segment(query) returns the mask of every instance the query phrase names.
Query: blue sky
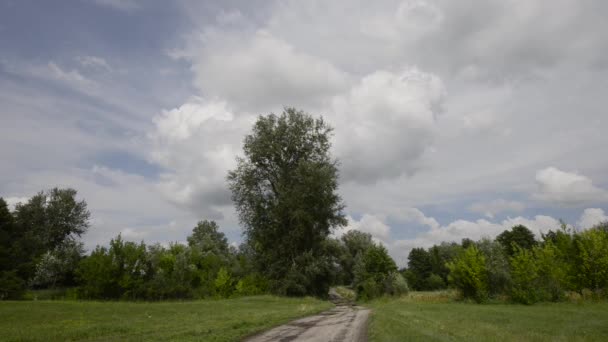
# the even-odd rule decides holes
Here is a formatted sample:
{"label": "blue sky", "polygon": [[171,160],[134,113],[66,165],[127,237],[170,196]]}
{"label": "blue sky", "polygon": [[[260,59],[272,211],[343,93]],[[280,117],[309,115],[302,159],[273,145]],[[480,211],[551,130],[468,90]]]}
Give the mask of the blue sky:
{"label": "blue sky", "polygon": [[560,218],[579,228],[608,219],[608,159],[603,156],[608,148],[606,98],[608,87],[608,24],[602,15],[608,8],[604,1],[507,1],[389,0],[370,3],[362,1],[151,1],[127,0],[18,1],[0,1],[0,195],[14,203],[54,186],[75,187],[90,206],[94,224],[84,238],[89,249],[121,233],[126,239],[154,242],[184,241],[198,219],[215,219],[232,242],[241,241],[241,233],[225,182],[226,171],[233,167],[243,139],[257,116],[294,106],[323,117],[335,127],[333,154],[341,161],[341,193],[347,205],[348,227],[372,233],[402,265],[412,246],[429,246],[444,240],[492,237],[514,224],[524,223],[537,233],[555,228]]}

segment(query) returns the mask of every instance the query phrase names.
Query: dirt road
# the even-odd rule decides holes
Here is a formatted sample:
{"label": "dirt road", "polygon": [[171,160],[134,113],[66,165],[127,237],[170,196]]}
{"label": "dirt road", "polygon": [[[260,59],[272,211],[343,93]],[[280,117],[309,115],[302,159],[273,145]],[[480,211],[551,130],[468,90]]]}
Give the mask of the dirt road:
{"label": "dirt road", "polygon": [[338,302],[336,307],[320,314],[299,319],[247,339],[246,342],[266,342],[275,341],[286,342],[290,341],[305,342],[363,342],[367,341],[367,322],[369,314],[369,310],[361,307],[351,305],[347,303]]}

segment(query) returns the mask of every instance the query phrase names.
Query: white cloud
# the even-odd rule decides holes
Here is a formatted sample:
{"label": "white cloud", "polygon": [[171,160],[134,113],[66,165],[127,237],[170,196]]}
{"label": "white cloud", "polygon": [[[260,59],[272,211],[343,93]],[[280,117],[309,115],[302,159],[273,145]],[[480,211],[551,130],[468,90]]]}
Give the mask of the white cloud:
{"label": "white cloud", "polygon": [[360,220],[356,220],[349,216],[347,218],[348,223],[346,227],[341,228],[333,233],[337,237],[341,237],[345,233],[351,230],[356,230],[367,233],[371,234],[375,241],[381,242],[385,244],[388,240],[390,235],[390,227],[383,222],[383,220],[374,215],[364,214]]}
{"label": "white cloud", "polygon": [[489,218],[494,218],[495,215],[504,212],[520,212],[524,210],[525,206],[522,202],[516,201],[510,201],[502,199],[497,199],[489,201],[473,203],[469,208],[471,212],[482,214]]}
{"label": "white cloud", "polygon": [[599,223],[608,221],[608,217],[602,209],[598,208],[586,208],[577,223],[578,227],[584,229],[590,228]]}
{"label": "white cloud", "polygon": [[554,167],[550,167],[537,171],[536,178],[538,186],[538,191],[533,197],[545,201],[563,205],[579,205],[591,202],[603,202],[608,200],[608,191],[597,187],[593,184],[591,179],[580,174],[562,171]]}
{"label": "white cloud", "polygon": [[325,60],[301,52],[288,43],[277,38],[270,32],[259,30],[253,33],[216,30],[207,30],[203,34],[203,48],[190,57],[192,61],[192,68],[195,74],[195,85],[207,96],[225,99],[242,110],[253,111],[279,109],[283,106],[307,106],[321,103],[332,95],[346,87],[347,75]]}
{"label": "white cloud", "polygon": [[149,135],[152,146],[149,158],[168,171],[160,177],[159,189],[170,201],[195,213],[214,219],[223,217],[221,207],[231,204],[225,178],[228,170],[234,167],[236,155],[240,152],[240,141],[251,124],[252,119],[245,116],[235,117],[224,101],[210,101],[195,97],[178,108],[164,111],[154,118],[155,128]]}
{"label": "white cloud", "polygon": [[342,174],[345,181],[353,180],[368,183],[385,178],[392,178],[407,174],[413,174],[420,166],[421,157],[434,140],[436,129],[436,118],[444,92],[443,84],[438,76],[415,69],[406,69],[399,73],[384,71],[378,71],[361,79],[348,93],[334,97],[331,112],[336,123],[336,135],[335,150],[342,163]]}
{"label": "white cloud", "polygon": [[12,210],[14,210],[17,204],[21,203],[24,204],[28,201],[29,198],[27,197],[5,197],[4,199],[7,204],[9,209]]}

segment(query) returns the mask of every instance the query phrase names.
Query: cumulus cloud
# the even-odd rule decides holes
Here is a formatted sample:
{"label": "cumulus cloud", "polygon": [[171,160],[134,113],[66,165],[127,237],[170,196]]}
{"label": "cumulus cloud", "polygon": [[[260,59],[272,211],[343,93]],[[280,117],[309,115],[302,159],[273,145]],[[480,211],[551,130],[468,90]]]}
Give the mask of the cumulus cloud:
{"label": "cumulus cloud", "polygon": [[345,88],[348,76],[330,63],[313,55],[300,52],[292,45],[275,37],[272,33],[261,29],[253,33],[227,30],[208,30],[203,33],[203,49],[191,56],[192,68],[195,74],[195,84],[205,95],[225,99],[239,108],[251,111],[270,110],[287,106],[318,105],[335,93]]}
{"label": "cumulus cloud", "polygon": [[589,178],[574,172],[566,172],[553,167],[550,167],[540,170],[536,174],[536,180],[538,187],[538,192],[533,196],[537,199],[562,205],[579,205],[591,202],[603,202],[608,200],[608,191],[595,186]]}
{"label": "cumulus cloud", "polygon": [[592,227],[599,223],[608,221],[608,217],[602,209],[598,208],[586,208],[577,223],[578,227],[584,229]]}
{"label": "cumulus cloud", "polygon": [[406,174],[413,174],[419,167],[421,157],[433,141],[436,129],[436,119],[444,92],[443,84],[437,76],[413,68],[397,73],[378,71],[362,78],[347,94],[336,96],[333,100],[331,110],[336,122],[336,152],[342,163],[342,173],[344,181],[373,182],[385,178],[391,178]]}
{"label": "cumulus cloud", "polygon": [[374,215],[364,214],[358,221],[350,216],[347,216],[348,223],[346,227],[342,227],[334,232],[334,236],[339,238],[340,237],[347,232],[351,230],[357,230],[362,232],[369,233],[375,241],[380,242],[386,244],[389,238],[390,234],[390,227],[384,223],[382,219]]}
{"label": "cumulus cloud", "polygon": [[150,159],[167,170],[161,175],[158,187],[171,202],[212,219],[223,218],[220,207],[230,204],[230,198],[225,179],[228,170],[234,167],[235,159],[241,148],[240,141],[251,124],[251,118],[235,116],[224,101],[207,100],[194,96],[186,103],[177,108],[164,111],[154,119],[155,127],[149,135],[152,146],[150,153]]}
{"label": "cumulus cloud", "polygon": [[469,208],[471,212],[482,214],[489,218],[494,218],[495,215],[504,212],[520,212],[524,210],[525,206],[522,202],[516,201],[510,201],[502,199],[497,199],[486,202],[477,202],[472,204]]}

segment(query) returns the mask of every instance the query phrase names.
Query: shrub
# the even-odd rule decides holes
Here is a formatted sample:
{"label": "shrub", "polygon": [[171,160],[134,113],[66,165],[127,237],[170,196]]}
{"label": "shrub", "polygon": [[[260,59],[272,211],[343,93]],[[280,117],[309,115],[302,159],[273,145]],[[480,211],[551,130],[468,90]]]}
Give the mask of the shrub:
{"label": "shrub", "polygon": [[435,274],[432,274],[425,280],[427,289],[432,290],[437,290],[444,289],[446,285],[443,279],[439,275]]}
{"label": "shrub", "polygon": [[396,296],[400,296],[409,292],[409,288],[407,283],[404,277],[400,273],[396,272],[392,272],[392,273],[388,275],[384,283],[384,293],[389,295]]}
{"label": "shrub", "polygon": [[486,267],[486,261],[484,255],[479,251],[475,245],[471,245],[458,257],[453,261],[446,264],[450,271],[449,278],[451,285],[460,290],[464,298],[471,298],[478,302],[482,302],[486,300],[488,295],[488,273]]}
{"label": "shrub", "polygon": [[216,292],[217,295],[223,298],[227,298],[231,296],[234,290],[233,284],[233,280],[230,274],[226,269],[227,268],[222,267],[219,271],[216,278],[214,283]]}
{"label": "shrub", "polygon": [[25,292],[25,283],[22,279],[17,276],[16,271],[4,271],[0,273],[0,300],[18,299],[22,299],[23,295]]}
{"label": "shrub", "polygon": [[235,294],[241,296],[247,296],[263,294],[268,291],[268,281],[262,276],[258,274],[254,273],[246,276],[238,281],[235,290]]}

